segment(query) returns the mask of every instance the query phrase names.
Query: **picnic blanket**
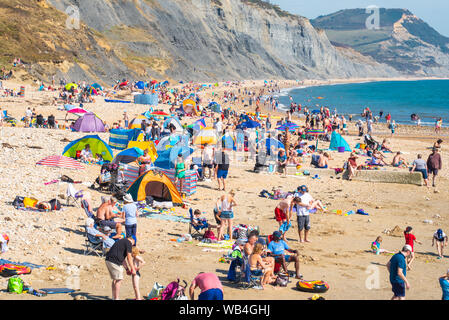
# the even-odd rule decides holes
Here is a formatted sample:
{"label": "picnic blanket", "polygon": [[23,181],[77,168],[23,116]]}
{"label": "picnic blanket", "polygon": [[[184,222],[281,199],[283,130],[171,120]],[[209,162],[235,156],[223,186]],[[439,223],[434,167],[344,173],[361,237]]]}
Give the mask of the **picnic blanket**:
{"label": "picnic blanket", "polygon": [[197,246],[204,247],[213,248],[232,249],[232,247],[235,242],[234,240],[224,240],[216,243],[207,243],[201,242],[197,244]]}
{"label": "picnic blanket", "polygon": [[146,207],[142,209],[142,217],[168,221],[180,222],[184,223],[188,223],[190,222],[190,218],[183,215],[172,210],[168,209],[166,209],[158,210],[147,207]]}

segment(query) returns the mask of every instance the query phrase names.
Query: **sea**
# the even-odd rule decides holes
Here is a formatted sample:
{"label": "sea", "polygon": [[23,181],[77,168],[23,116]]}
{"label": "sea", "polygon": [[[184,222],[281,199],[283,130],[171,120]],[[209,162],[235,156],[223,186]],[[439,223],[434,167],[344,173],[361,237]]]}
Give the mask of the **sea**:
{"label": "sea", "polygon": [[336,109],[338,114],[348,115],[352,114],[354,119],[359,119],[365,107],[369,107],[374,116],[379,116],[379,112],[383,111],[381,122],[385,122],[385,117],[389,112],[398,124],[416,125],[417,121],[412,121],[411,115],[415,114],[419,116],[422,126],[434,126],[437,118],[442,117],[443,121],[443,127],[449,127],[449,80],[421,80],[417,81],[391,81],[356,83],[327,85],[308,87],[299,87],[281,91],[277,98],[280,105],[279,109],[289,110],[291,99],[295,102],[308,107],[310,111],[318,109],[322,106],[329,107],[331,114]]}

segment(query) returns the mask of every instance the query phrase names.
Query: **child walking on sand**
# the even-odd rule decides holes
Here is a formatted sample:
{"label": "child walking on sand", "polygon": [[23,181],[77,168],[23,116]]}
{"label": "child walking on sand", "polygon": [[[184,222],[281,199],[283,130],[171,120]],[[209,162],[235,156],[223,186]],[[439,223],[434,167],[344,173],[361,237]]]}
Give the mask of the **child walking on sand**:
{"label": "child walking on sand", "polygon": [[414,243],[417,242],[418,244],[422,244],[422,242],[418,241],[415,236],[411,233],[412,229],[411,225],[410,227],[409,225],[404,232],[404,233],[406,244],[410,245],[412,249],[411,252],[411,253],[407,260],[407,270],[411,270],[411,264],[413,261],[415,257],[414,250]]}
{"label": "child walking on sand", "polygon": [[132,281],[135,294],[136,300],[142,300],[142,298],[140,292],[139,284],[140,276],[141,276],[139,271],[145,263],[144,259],[139,255],[145,252],[140,250],[136,247],[132,247],[132,254],[134,267],[136,271],[136,274],[132,276]]}

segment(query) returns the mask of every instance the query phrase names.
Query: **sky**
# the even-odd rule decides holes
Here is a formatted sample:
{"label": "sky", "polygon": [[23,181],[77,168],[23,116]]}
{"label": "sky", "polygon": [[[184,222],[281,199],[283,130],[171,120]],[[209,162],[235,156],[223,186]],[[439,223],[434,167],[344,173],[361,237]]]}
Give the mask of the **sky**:
{"label": "sky", "polygon": [[371,5],[375,5],[382,8],[404,8],[409,10],[443,35],[449,37],[449,0],[358,0],[273,0],[269,0],[273,4],[277,4],[283,9],[292,13],[300,15],[308,18],[313,19],[321,15],[326,15],[344,9],[361,8],[365,8]]}

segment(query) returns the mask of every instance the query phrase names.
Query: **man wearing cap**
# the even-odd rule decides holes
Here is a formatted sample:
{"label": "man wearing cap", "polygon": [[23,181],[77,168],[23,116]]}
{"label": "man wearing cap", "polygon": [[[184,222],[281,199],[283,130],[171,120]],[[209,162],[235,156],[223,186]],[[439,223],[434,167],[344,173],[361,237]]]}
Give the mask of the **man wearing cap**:
{"label": "man wearing cap", "polygon": [[[275,231],[272,235],[272,241],[268,245],[268,251],[270,251],[272,256],[274,257],[276,262],[280,263],[284,271],[284,272],[288,273],[286,262],[290,262],[294,261],[295,263],[296,278],[301,280],[302,276],[299,272],[299,258],[297,254],[298,252],[297,250],[293,250],[289,248],[285,241],[281,240],[282,235],[280,231]],[[294,255],[284,255],[285,250],[289,252],[294,253]]]}
{"label": "man wearing cap", "polygon": [[392,286],[392,290],[394,294],[391,300],[405,300],[405,293],[406,289],[410,289],[410,285],[406,277],[406,273],[407,267],[406,259],[411,253],[412,249],[410,245],[405,245],[402,250],[393,256],[387,264],[387,268],[390,274],[390,282]]}

